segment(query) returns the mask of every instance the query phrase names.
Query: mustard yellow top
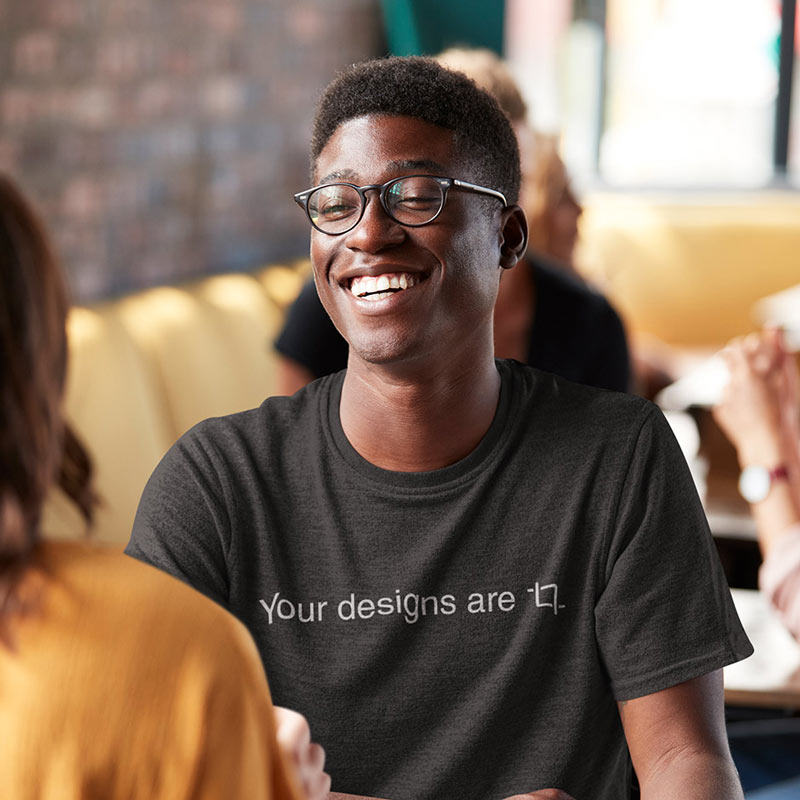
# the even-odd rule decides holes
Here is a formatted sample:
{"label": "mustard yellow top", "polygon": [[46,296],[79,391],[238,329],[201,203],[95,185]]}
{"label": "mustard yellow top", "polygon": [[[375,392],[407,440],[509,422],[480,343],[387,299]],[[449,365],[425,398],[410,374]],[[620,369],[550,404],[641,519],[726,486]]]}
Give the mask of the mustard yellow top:
{"label": "mustard yellow top", "polygon": [[0,644],[0,798],[23,800],[212,800],[296,800],[300,797],[278,754],[272,705],[266,680],[254,643],[243,626],[219,606],[174,579],[115,550],[102,549],[85,544],[60,542],[40,545],[21,585],[21,596],[34,609],[13,621],[14,650]]}

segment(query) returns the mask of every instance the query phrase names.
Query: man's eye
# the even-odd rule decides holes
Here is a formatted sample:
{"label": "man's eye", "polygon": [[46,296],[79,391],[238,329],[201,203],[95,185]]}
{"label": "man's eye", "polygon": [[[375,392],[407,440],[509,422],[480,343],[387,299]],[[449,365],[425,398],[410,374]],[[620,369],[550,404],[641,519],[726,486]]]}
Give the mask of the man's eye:
{"label": "man's eye", "polygon": [[407,195],[395,200],[395,206],[401,208],[412,210],[422,209],[426,210],[439,204],[439,197],[418,195]]}
{"label": "man's eye", "polygon": [[347,202],[332,202],[325,205],[319,209],[319,215],[327,219],[339,219],[347,216],[357,211],[357,206]]}

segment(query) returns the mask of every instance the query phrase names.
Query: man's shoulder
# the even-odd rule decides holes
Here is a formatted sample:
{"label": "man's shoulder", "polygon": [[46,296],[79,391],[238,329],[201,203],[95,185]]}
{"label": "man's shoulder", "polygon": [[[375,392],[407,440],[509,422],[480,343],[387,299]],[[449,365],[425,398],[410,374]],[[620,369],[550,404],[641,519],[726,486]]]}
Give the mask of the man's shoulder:
{"label": "man's shoulder", "polygon": [[176,499],[195,496],[199,492],[220,502],[227,492],[237,493],[245,487],[257,488],[267,477],[283,474],[285,466],[304,463],[319,449],[326,436],[328,394],[336,374],[318,380],[291,396],[271,396],[256,408],[202,420],[181,435],[167,451],[148,481],[139,509],[154,504],[158,516],[165,497]]}
{"label": "man's shoulder", "polygon": [[523,415],[534,428],[544,429],[566,438],[588,437],[604,439],[618,437],[635,428],[641,427],[652,415],[660,413],[658,407],[644,398],[627,393],[612,391],[574,382],[555,374],[515,361],[507,362],[516,373],[518,382],[523,388],[524,404]]}
{"label": "man's shoulder", "polygon": [[653,403],[637,395],[605,389],[569,380],[559,375],[513,360],[505,362],[517,373],[528,390],[529,401],[556,414],[566,411],[592,411],[596,413],[629,416],[637,416],[647,411],[658,410]]}

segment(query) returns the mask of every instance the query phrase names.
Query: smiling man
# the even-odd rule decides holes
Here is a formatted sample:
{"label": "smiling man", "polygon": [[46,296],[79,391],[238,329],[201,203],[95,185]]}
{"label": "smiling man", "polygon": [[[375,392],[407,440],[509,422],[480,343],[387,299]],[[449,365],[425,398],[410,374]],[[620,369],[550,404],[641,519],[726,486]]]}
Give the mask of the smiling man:
{"label": "smiling man", "polygon": [[348,370],[316,381],[292,397],[271,397],[258,409],[200,424],[179,440],[157,468],[143,495],[128,552],[185,580],[232,611],[248,626],[262,653],[275,701],[303,712],[326,751],[334,790],[403,800],[487,800],[556,787],[581,800],[627,799],[632,761],[645,798],[740,798],[741,794],[725,741],[720,668],[752,652],[733,609],[689,471],[659,410],[643,400],[571,384],[544,372],[493,358],[492,313],[501,271],[513,268],[526,249],[526,221],[517,204],[519,158],[512,128],[491,98],[466,78],[423,58],[371,61],[344,72],[323,94],[315,121],[312,154],[313,187],[295,196],[311,223],[311,256],[320,299],[350,347]]}

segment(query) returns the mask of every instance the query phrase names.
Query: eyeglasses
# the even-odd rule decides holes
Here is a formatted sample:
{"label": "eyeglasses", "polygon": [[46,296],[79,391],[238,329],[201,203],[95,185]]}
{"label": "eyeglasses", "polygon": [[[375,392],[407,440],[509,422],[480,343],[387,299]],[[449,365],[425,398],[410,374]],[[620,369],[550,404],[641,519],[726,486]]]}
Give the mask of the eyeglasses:
{"label": "eyeglasses", "polygon": [[436,219],[444,207],[448,191],[452,189],[492,196],[500,200],[505,208],[509,203],[501,192],[456,179],[426,175],[415,175],[396,178],[381,184],[359,186],[344,182],[326,184],[294,194],[294,199],[305,211],[313,227],[323,233],[330,235],[341,235],[353,229],[362,219],[367,204],[366,191],[378,191],[381,204],[389,217],[401,225],[412,227],[424,226]]}

